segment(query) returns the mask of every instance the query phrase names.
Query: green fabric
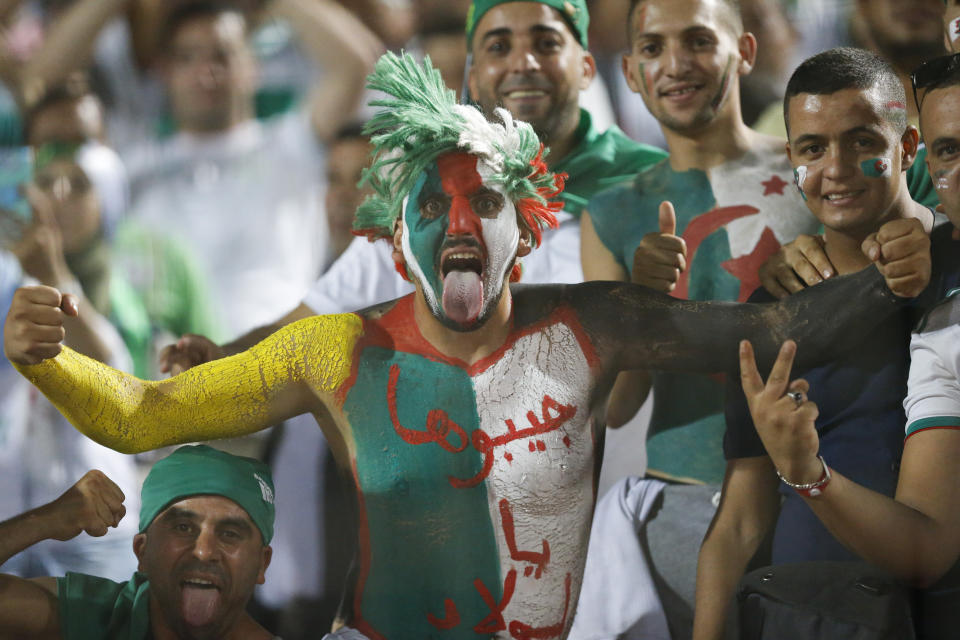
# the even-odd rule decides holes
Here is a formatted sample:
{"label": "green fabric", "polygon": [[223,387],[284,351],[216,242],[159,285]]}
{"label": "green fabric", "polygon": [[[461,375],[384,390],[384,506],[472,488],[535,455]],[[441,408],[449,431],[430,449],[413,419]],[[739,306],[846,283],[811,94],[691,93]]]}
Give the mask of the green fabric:
{"label": "green fabric", "polygon": [[909,424],[906,430],[905,438],[909,438],[914,433],[928,429],[960,429],[960,416],[936,416],[917,420]]}
{"label": "green fabric", "polygon": [[137,222],[127,219],[119,225],[112,246],[114,268],[111,280],[111,317],[121,334],[134,361],[134,373],[139,377],[153,380],[156,376],[153,348],[156,342],[192,333],[206,336],[218,343],[227,337],[210,302],[212,298],[206,281],[196,260],[185,248],[168,237],[145,229]]}
{"label": "green fabric", "polygon": [[566,185],[560,197],[564,204],[564,211],[578,218],[592,196],[602,190],[631,179],[641,170],[659,162],[667,157],[667,153],[659,148],[633,141],[614,125],[601,134],[594,128],[590,112],[581,109],[579,122],[575,137],[578,141],[575,147],[555,165],[551,166],[551,170],[568,174]]}
{"label": "green fabric", "polygon": [[62,637],[66,640],[145,640],[150,637],[149,602],[149,584],[144,574],[136,573],[129,582],[117,583],[107,579],[71,572],[57,579],[57,593]]}
{"label": "green fabric", "polygon": [[275,514],[274,505],[274,486],[269,468],[263,463],[255,459],[233,455],[204,445],[193,445],[180,448],[154,465],[144,482],[141,494],[141,504],[139,532],[145,531],[157,515],[174,501],[197,495],[216,495],[228,498],[245,510],[260,531],[265,545],[272,539]]}
{"label": "green fabric", "polygon": [[588,50],[588,38],[589,14],[585,0],[474,0],[469,8],[466,23],[467,48],[471,48],[473,35],[476,27],[486,12],[498,5],[509,2],[522,1],[532,1],[549,6],[557,10],[567,22],[583,48]]}

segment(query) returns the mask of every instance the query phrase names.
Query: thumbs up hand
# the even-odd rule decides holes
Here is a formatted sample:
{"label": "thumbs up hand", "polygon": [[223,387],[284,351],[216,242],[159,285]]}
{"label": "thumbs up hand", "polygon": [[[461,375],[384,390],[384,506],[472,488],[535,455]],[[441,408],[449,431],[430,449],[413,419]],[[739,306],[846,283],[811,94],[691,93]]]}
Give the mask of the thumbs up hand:
{"label": "thumbs up hand", "polygon": [[685,240],[676,235],[676,216],[673,204],[665,200],[659,207],[659,232],[649,233],[644,236],[634,253],[631,281],[662,292],[668,293],[674,290],[681,274],[687,268]]}

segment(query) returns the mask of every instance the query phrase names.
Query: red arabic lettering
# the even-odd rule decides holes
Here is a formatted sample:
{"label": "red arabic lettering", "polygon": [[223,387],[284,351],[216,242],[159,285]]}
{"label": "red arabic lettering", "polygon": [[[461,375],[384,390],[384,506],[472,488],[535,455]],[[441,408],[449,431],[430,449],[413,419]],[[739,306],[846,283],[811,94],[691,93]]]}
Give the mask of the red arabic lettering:
{"label": "red arabic lettering", "polygon": [[[387,394],[388,408],[393,426],[398,435],[408,443],[416,445],[434,442],[446,450],[457,454],[467,448],[469,441],[466,432],[459,424],[452,420],[446,412],[441,409],[434,409],[429,412],[427,418],[426,431],[419,431],[403,427],[399,420],[396,405],[396,386],[399,375],[399,365],[393,364],[390,369]],[[449,442],[448,437],[452,431],[459,439],[459,444],[454,445]]]}
{"label": "red arabic lettering", "polygon": [[567,573],[565,580],[565,603],[563,617],[559,623],[546,627],[535,628],[516,620],[509,623],[509,630],[511,636],[517,640],[545,640],[562,635],[565,628],[569,610],[569,606],[571,586],[571,574]]}
{"label": "red arabic lettering", "polygon": [[491,613],[473,627],[475,633],[493,633],[506,629],[506,623],[503,617],[503,613],[511,599],[515,588],[517,573],[515,569],[511,569],[505,579],[503,589],[503,596],[499,604],[495,601],[493,596],[480,579],[474,580],[474,585],[481,597],[490,609]]}
{"label": "red arabic lettering", "polygon": [[[433,409],[428,413],[425,432],[404,427],[399,421],[396,393],[400,370],[396,363],[390,367],[387,389],[388,408],[392,424],[398,435],[406,442],[413,445],[435,443],[451,453],[459,453],[466,449],[468,442],[483,458],[482,468],[475,476],[468,478],[447,477],[453,488],[470,488],[478,485],[489,475],[493,465],[495,448],[506,445],[516,440],[543,434],[556,430],[576,415],[577,407],[573,405],[561,405],[548,395],[544,395],[539,419],[531,410],[526,415],[531,428],[517,429],[512,419],[506,419],[507,434],[491,437],[481,429],[474,430],[468,438],[465,430],[442,409]],[[452,432],[460,442],[456,444],[451,443],[449,437]]]}
{"label": "red arabic lettering", "polygon": [[427,617],[429,623],[438,629],[443,630],[453,629],[460,624],[460,616],[455,604],[451,599],[447,598],[444,600],[445,610],[445,614],[443,620],[428,612]]}
{"label": "red arabic lettering", "polygon": [[[514,522],[509,503],[506,499],[502,499],[499,505],[504,533],[511,559],[518,562],[528,562],[536,567],[534,578],[539,580],[550,559],[550,547],[546,539],[542,539],[542,552],[524,551],[519,551],[516,544]],[[524,575],[529,576],[534,567],[527,567]]]}

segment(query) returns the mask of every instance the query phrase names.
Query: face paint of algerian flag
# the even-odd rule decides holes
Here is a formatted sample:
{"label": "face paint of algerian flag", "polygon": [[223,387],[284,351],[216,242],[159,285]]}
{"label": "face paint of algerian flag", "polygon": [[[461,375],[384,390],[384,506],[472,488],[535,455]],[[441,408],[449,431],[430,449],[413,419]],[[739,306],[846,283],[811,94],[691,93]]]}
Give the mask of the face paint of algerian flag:
{"label": "face paint of algerian flag", "polygon": [[885,178],[891,176],[891,162],[889,158],[882,157],[869,159],[861,163],[861,168],[865,176],[875,178]]}
{"label": "face paint of algerian flag", "polygon": [[457,152],[442,155],[422,175],[406,200],[403,209],[402,249],[410,274],[419,282],[431,312],[448,327],[458,330],[470,330],[484,322],[500,299],[507,276],[515,259],[520,236],[515,207],[500,187],[488,182],[493,171],[475,156]]}
{"label": "face paint of algerian flag", "polygon": [[808,200],[803,188],[804,182],[805,182],[808,170],[807,166],[801,165],[794,169],[795,184],[801,195],[804,200]]}
{"label": "face paint of algerian flag", "polygon": [[960,41],[960,16],[951,21],[948,27],[948,35],[951,43],[956,50],[956,44],[959,39]]}

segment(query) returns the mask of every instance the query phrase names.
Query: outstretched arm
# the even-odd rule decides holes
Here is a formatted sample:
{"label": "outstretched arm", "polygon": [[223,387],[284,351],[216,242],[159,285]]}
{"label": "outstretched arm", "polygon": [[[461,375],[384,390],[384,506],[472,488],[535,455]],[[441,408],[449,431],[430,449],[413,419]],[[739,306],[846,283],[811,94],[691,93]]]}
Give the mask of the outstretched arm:
{"label": "outstretched arm", "polygon": [[105,446],[126,453],[144,451],[172,444],[244,435],[299,414],[316,410],[329,399],[350,373],[350,352],[362,326],[359,318],[352,315],[316,317],[290,325],[253,348],[236,356],[202,365],[173,378],[157,382],[144,381],[105,366],[59,345],[62,328],[50,325],[55,323],[59,292],[48,287],[26,287],[16,291],[5,329],[5,353],[18,370],[41,390],[78,430]]}
{"label": "outstretched arm", "polygon": [[[69,540],[84,532],[94,536],[105,536],[109,527],[116,527],[125,514],[123,492],[104,473],[94,470],[84,475],[77,483],[55,501],[0,523],[0,566],[16,554],[43,540]],[[55,581],[51,578],[25,579],[0,573],[0,637],[61,638]]]}
{"label": "outstretched arm", "polygon": [[806,368],[851,346],[872,327],[900,307],[902,299],[891,294],[878,270],[871,267],[856,274],[833,279],[776,303],[766,304],[744,304],[679,300],[637,285],[610,283],[588,283],[580,286],[573,303],[580,311],[581,321],[594,340],[600,353],[618,370],[641,368],[701,372],[735,371],[738,365],[738,342],[744,338],[753,341],[761,361],[768,366],[774,361],[780,344],[789,337],[801,344],[805,358],[800,367]]}

